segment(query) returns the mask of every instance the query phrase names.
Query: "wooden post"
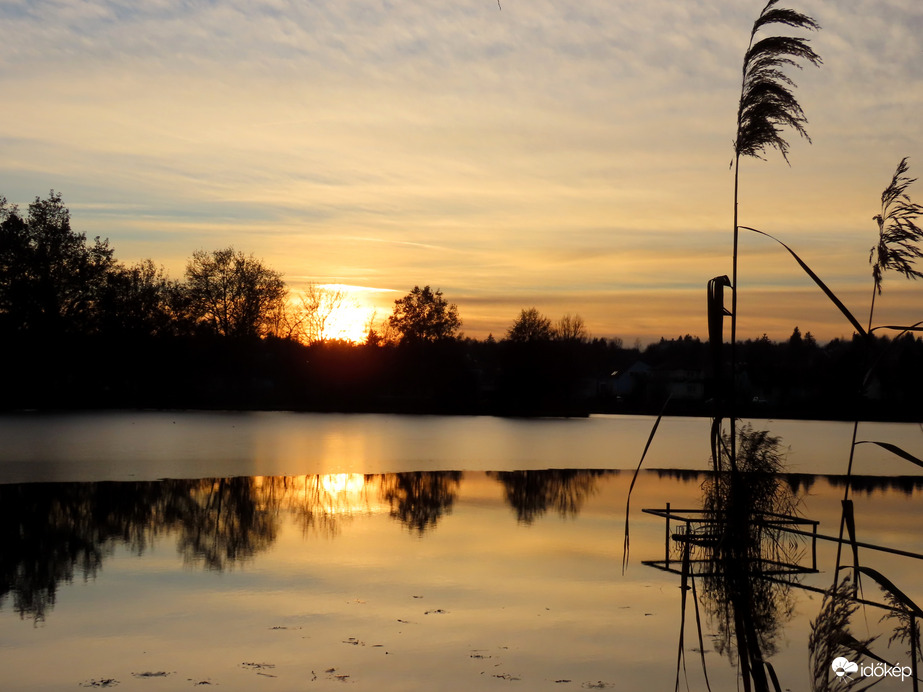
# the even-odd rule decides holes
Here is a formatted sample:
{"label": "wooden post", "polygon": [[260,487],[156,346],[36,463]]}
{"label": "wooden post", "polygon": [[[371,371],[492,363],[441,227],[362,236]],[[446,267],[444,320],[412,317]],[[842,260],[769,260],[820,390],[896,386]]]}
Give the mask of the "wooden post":
{"label": "wooden post", "polygon": [[670,502],[666,502],[666,520],[665,543],[665,567],[669,569],[670,559],[669,555],[670,545]]}

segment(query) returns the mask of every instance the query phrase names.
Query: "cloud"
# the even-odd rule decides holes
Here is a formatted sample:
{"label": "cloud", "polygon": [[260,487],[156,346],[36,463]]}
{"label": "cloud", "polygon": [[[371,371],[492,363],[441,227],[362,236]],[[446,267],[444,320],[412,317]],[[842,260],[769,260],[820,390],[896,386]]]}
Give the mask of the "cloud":
{"label": "cloud", "polygon": [[[288,2],[284,0],[136,3],[31,0],[0,5],[6,36],[0,47],[0,85],[10,97],[0,103],[0,193],[22,203],[55,187],[75,211],[75,227],[111,238],[119,256],[130,260],[150,255],[177,274],[191,250],[233,244],[263,257],[290,276],[330,276],[398,291],[425,282],[502,305],[568,299],[570,311],[593,310],[600,329],[617,329],[602,304],[642,306],[629,321],[635,331],[676,326],[692,332],[703,300],[695,293],[710,277],[729,272],[732,179],[729,170],[741,57],[757,7],[735,2],[505,2],[501,12],[492,2]],[[777,158],[746,162],[741,177],[741,221],[789,241],[824,277],[850,288],[865,283],[877,200],[901,156],[921,157],[920,79],[923,68],[912,49],[922,21],[914,0],[851,3],[805,0],[803,8],[825,27],[812,39],[826,64],[794,75],[815,145],[793,140],[790,168]],[[804,287],[801,271],[766,241],[743,240],[742,285],[770,291]],[[465,330],[503,320],[482,302]]]}

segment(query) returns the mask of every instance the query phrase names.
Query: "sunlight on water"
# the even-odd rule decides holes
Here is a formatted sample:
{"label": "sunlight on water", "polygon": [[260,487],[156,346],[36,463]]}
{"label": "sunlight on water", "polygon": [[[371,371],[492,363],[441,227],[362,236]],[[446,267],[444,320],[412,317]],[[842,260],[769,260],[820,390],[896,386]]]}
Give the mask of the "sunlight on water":
{"label": "sunlight on water", "polygon": [[[0,666],[9,689],[52,691],[118,680],[120,689],[172,689],[209,684],[232,690],[251,690],[272,683],[277,690],[334,689],[344,681],[373,690],[465,690],[517,682],[528,690],[595,689],[668,689],[673,685],[680,610],[678,577],[640,564],[664,554],[663,522],[639,511],[643,507],[692,507],[700,501],[702,476],[695,472],[645,472],[633,494],[630,565],[624,576],[620,571],[625,501],[631,473],[561,469],[557,471],[423,472],[177,480],[154,482],[0,485],[0,505],[7,531],[3,540],[2,574],[20,576],[4,583],[0,623]],[[915,528],[923,482],[878,481],[856,492],[856,518],[865,542],[893,541],[905,549],[923,549]],[[820,600],[799,590],[772,659],[790,689],[806,689],[805,642]],[[835,533],[841,488],[820,477],[791,478],[806,514],[821,521],[821,532]],[[704,623],[711,689],[734,687],[734,667],[709,644],[717,623]],[[917,599],[921,596],[916,566],[887,556],[874,562]],[[822,572],[804,577],[804,586],[827,588],[832,546],[822,545],[817,557]],[[693,638],[686,639],[690,689],[705,689]],[[867,624],[875,630],[879,613],[871,612]]]}
{"label": "sunlight on water", "polygon": [[[121,690],[175,690],[214,685],[226,690],[364,689],[406,691],[493,689],[561,690],[674,688],[682,610],[680,576],[648,565],[667,556],[674,571],[681,564],[670,528],[644,508],[697,508],[703,500],[704,465],[693,437],[703,420],[666,421],[651,468],[684,458],[685,469],[642,471],[631,496],[629,568],[621,571],[626,502],[632,473],[603,465],[635,466],[651,421],[642,417],[535,421],[433,417],[153,413],[6,417],[1,423],[11,442],[0,454],[0,666],[3,689],[45,691],[116,686]],[[819,541],[815,550],[801,541],[793,559],[802,566],[817,562],[780,601],[766,650],[786,689],[809,689],[807,641],[835,566],[834,543]],[[919,527],[923,476],[857,477],[852,492],[858,541],[923,554]],[[801,473],[783,477],[804,516],[819,522],[819,534],[837,535],[843,478]],[[737,672],[722,643],[720,589],[697,581],[710,689],[735,689]],[[916,602],[923,600],[917,560],[860,548],[861,564],[885,574]],[[877,643],[895,663],[908,658],[874,605],[854,617],[853,633]],[[683,689],[706,690],[691,602],[685,608]],[[780,423],[794,459],[840,424]],[[918,427],[869,427],[872,434],[900,435],[914,449]],[[866,579],[864,594],[869,601],[883,600],[873,580]],[[886,680],[876,690],[910,689]]]}
{"label": "sunlight on water", "polygon": [[[642,416],[595,416],[585,419],[510,419],[486,417],[403,416],[366,414],[235,413],[225,412],[125,412],[121,413],[31,414],[0,416],[0,482],[68,480],[126,480],[233,475],[287,475],[337,473],[376,473],[424,470],[472,470],[574,468],[632,469],[637,465],[654,419]],[[802,421],[754,421],[781,436],[788,451],[788,468],[799,473],[844,473],[849,451],[851,423]],[[664,420],[645,461],[645,468],[703,469],[709,465],[708,419],[670,418]],[[864,423],[859,430],[865,439],[886,440],[910,450],[923,450],[923,429],[913,424]],[[856,471],[863,474],[901,475],[920,471],[872,445],[863,445],[856,458]]]}

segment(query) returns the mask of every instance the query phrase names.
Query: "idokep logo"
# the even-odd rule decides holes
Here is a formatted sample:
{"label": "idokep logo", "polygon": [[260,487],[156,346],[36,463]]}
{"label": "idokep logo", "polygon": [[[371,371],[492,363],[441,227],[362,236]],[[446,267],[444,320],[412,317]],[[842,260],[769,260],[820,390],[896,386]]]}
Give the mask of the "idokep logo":
{"label": "idokep logo", "polygon": [[858,664],[850,661],[844,657],[837,657],[832,664],[832,668],[835,674],[839,677],[843,677],[847,675],[847,673],[853,673],[858,672],[859,668]]}
{"label": "idokep logo", "polygon": [[902,682],[907,678],[912,676],[912,670],[910,666],[891,665],[882,663],[877,663],[859,666],[857,663],[850,661],[844,657],[838,657],[832,662],[831,667],[837,677],[849,677],[849,673],[858,673],[864,677],[873,677],[878,678],[889,677],[900,678]]}

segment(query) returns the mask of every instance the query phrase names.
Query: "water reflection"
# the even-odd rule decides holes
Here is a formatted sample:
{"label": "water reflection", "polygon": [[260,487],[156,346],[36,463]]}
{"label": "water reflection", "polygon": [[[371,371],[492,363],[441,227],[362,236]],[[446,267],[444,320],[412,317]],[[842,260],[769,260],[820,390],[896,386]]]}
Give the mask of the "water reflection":
{"label": "water reflection", "polygon": [[769,682],[776,674],[767,659],[777,652],[777,639],[786,622],[791,618],[794,606],[792,587],[802,571],[799,565],[803,552],[798,536],[788,532],[792,522],[797,519],[798,499],[790,486],[777,476],[779,454],[777,438],[765,437],[753,444],[761,446],[758,453],[747,454],[744,447],[736,472],[720,472],[710,477],[703,486],[703,505],[710,532],[709,539],[699,545],[703,548],[706,571],[704,575],[702,596],[705,607],[718,626],[714,642],[717,651],[738,662],[745,690],[749,690],[751,678],[755,690],[770,690]]}
{"label": "water reflection", "polygon": [[507,503],[514,509],[518,521],[525,524],[532,523],[551,509],[563,518],[576,517],[585,501],[595,492],[597,478],[612,471],[590,470],[564,470],[494,472],[487,474],[498,480],[504,486]]}
{"label": "water reflection", "polygon": [[[732,446],[725,435],[715,447],[723,457],[715,461],[715,472],[705,475],[701,508],[657,512],[669,522],[679,522],[679,530],[671,536],[679,552],[682,597],[679,651],[676,670],[676,686],[678,690],[685,659],[686,605],[690,591],[696,615],[698,646],[707,683],[702,626],[699,614],[700,601],[717,631],[712,637],[715,650],[737,665],[744,691],[779,689],[778,679],[769,658],[777,652],[777,638],[793,613],[795,601],[791,590],[804,572],[813,571],[800,565],[803,552],[799,534],[791,531],[798,523],[799,496],[780,474],[784,454],[778,438],[744,425],[738,433],[736,464],[729,464],[724,456]],[[668,553],[663,562],[648,562],[653,566],[673,571]]]}
{"label": "water reflection", "polygon": [[[856,518],[852,499],[842,500],[842,521],[846,538],[818,533],[819,522],[801,517],[801,502],[821,477],[781,473],[783,454],[777,438],[744,425],[740,430],[736,467],[720,461],[711,473],[661,472],[661,476],[688,482],[701,481],[702,506],[690,509],[645,509],[667,520],[666,552],[663,560],[646,561],[648,565],[680,575],[682,596],[675,688],[686,670],[685,653],[689,648],[699,652],[706,688],[709,688],[700,605],[713,627],[712,646],[735,665],[741,690],[762,692],[785,688],[770,659],[778,653],[780,636],[795,613],[796,589],[822,595],[819,611],[811,622],[808,644],[812,691],[826,692],[864,684],[863,690],[896,677],[916,691],[919,687],[918,662],[922,661],[919,626],[923,611],[905,589],[918,587],[916,581],[899,585],[891,579],[909,574],[906,566],[896,567],[895,558],[919,562],[923,556],[895,545],[860,541],[862,524],[875,515]],[[923,486],[921,477],[877,478],[876,477],[825,477],[830,488],[844,487],[858,495],[897,493],[908,497]],[[836,551],[832,585],[826,589],[804,583],[805,575],[818,574],[817,541],[828,541]],[[687,646],[687,607],[690,595],[694,607],[697,644]],[[892,522],[889,527],[892,536],[901,530]],[[894,643],[902,644],[906,651],[894,652]],[[730,447],[725,436],[720,453]]]}
{"label": "water reflection", "polygon": [[409,529],[420,534],[435,527],[438,521],[447,514],[451,513],[462,477],[462,472],[416,472],[378,475],[380,497],[390,506],[390,515],[398,520]]}
{"label": "water reflection", "polygon": [[129,483],[85,483],[0,485],[0,545],[0,605],[12,592],[14,609],[39,621],[54,604],[58,583],[72,581],[76,574],[85,579],[94,577],[117,544],[126,546],[140,556],[160,534],[177,533],[177,548],[187,564],[200,564],[220,571],[235,562],[249,558],[272,544],[278,528],[277,506],[261,493],[254,478],[233,478]]}
{"label": "water reflection", "polygon": [[[175,536],[177,550],[186,565],[218,571],[228,570],[268,549],[276,540],[283,514],[294,518],[305,535],[335,537],[352,517],[385,512],[410,532],[423,535],[453,511],[463,477],[462,472],[438,471],[389,474],[336,474],[289,477],[246,477],[148,482],[117,482],[0,485],[0,607],[11,595],[13,608],[22,616],[42,620],[53,605],[59,583],[94,577],[116,546],[125,546],[140,556],[159,536]],[[532,522],[551,507],[564,516],[576,516],[584,500],[594,493],[596,480],[611,471],[532,471],[524,473],[494,474],[520,521]]]}
{"label": "water reflection", "polygon": [[[885,491],[895,491],[910,497],[914,492],[923,490],[923,476],[870,476],[854,475],[849,479],[841,475],[786,473],[782,472],[776,475],[789,485],[794,493],[801,496],[806,495],[817,482],[822,480],[834,488],[845,488],[847,483],[854,493],[868,495]],[[651,471],[662,479],[673,479],[700,485],[711,476],[711,472],[696,470],[674,469],[656,469]]]}

